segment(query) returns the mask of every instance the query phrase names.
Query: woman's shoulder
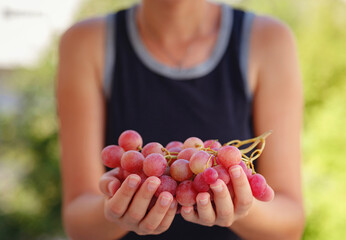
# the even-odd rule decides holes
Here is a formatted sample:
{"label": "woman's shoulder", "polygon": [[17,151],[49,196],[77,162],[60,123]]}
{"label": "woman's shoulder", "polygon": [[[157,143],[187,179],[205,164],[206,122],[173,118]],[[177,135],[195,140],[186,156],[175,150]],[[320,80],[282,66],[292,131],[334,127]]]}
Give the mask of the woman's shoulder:
{"label": "woman's shoulder", "polygon": [[[286,68],[290,68],[295,61],[296,57],[296,45],[293,32],[287,24],[276,18],[269,16],[256,14],[253,20],[251,33],[250,54],[250,82],[251,90],[255,91],[259,78],[259,74],[264,75],[263,72],[268,72],[272,73],[275,65],[278,69],[281,68],[277,65],[287,64]],[[281,79],[280,77],[277,81]]]}
{"label": "woman's shoulder", "polygon": [[77,42],[78,44],[82,44],[86,42],[94,41],[101,37],[105,30],[106,20],[106,16],[101,16],[97,17],[89,18],[76,22],[66,30],[62,35],[60,43],[72,42],[70,43]]}
{"label": "woman's shoulder", "polygon": [[[74,59],[79,62],[86,62],[92,66],[95,70],[99,76],[99,79],[102,80],[103,63],[104,55],[104,48],[106,25],[106,16],[99,16],[101,17],[88,18],[75,23],[66,30],[62,35],[60,39],[59,47],[60,57],[60,61],[61,61],[67,58]],[[63,55],[64,59],[61,59]]]}
{"label": "woman's shoulder", "polygon": [[256,15],[253,22],[252,33],[252,42],[257,45],[257,50],[261,52],[262,54],[266,54],[278,51],[280,48],[292,45],[295,41],[293,32],[287,24],[280,20],[276,18],[270,16],[262,15]]}

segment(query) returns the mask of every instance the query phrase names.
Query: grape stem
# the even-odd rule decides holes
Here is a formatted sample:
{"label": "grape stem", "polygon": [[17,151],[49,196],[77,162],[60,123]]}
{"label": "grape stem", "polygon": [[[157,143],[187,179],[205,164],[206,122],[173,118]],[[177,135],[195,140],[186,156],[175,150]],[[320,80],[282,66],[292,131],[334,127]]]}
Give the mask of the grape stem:
{"label": "grape stem", "polygon": [[[240,151],[242,155],[242,161],[246,164],[247,168],[251,169],[253,174],[255,174],[256,173],[254,168],[253,161],[259,158],[265,146],[265,140],[268,136],[272,134],[272,131],[270,130],[257,137],[250,139],[245,140],[243,141],[237,140],[233,140],[223,145],[224,146],[232,146],[237,147]],[[239,148],[241,147],[248,144],[252,144],[251,145],[245,148],[241,149]],[[253,150],[249,158],[246,154],[252,151]],[[260,143],[260,148],[254,150],[255,148],[259,146]]]}

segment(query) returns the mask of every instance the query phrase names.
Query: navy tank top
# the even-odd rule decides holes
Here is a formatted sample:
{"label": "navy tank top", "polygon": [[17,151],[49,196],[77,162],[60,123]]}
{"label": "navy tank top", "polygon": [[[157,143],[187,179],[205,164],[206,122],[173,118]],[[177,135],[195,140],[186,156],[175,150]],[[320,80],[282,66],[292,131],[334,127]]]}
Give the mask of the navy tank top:
{"label": "navy tank top", "polygon": [[[136,6],[107,16],[107,33],[104,90],[106,97],[106,145],[117,144],[118,137],[124,130],[131,129],[138,131],[142,136],[144,144],[155,141],[164,145],[173,140],[183,141],[192,136],[198,137],[203,140],[212,139],[217,139],[222,143],[236,139],[245,139],[253,137],[252,116],[252,97],[247,84],[247,68],[248,48],[252,22],[254,17],[252,13],[234,9],[221,3],[221,15],[220,29],[216,43],[208,60],[192,68],[180,69],[169,67],[159,62],[151,56],[141,41],[136,24],[135,17]],[[237,235],[227,228],[215,226],[207,227],[185,221],[180,215],[176,216],[169,230],[159,235],[139,236],[131,231],[122,239],[180,239],[240,239]]]}

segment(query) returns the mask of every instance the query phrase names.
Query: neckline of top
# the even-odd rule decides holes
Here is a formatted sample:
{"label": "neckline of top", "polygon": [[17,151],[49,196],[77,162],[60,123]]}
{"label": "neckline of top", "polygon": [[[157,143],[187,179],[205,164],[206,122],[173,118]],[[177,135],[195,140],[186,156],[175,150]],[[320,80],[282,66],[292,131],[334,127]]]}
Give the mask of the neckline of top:
{"label": "neckline of top", "polygon": [[233,11],[231,7],[225,4],[221,4],[221,19],[220,26],[216,42],[209,58],[203,62],[192,67],[186,68],[177,68],[166,65],[158,61],[153,57],[144,44],[141,39],[135,17],[135,12],[137,5],[130,8],[126,13],[126,22],[129,39],[135,52],[144,65],[157,74],[176,80],[184,80],[198,78],[210,73],[216,66],[218,64],[227,48],[233,24]]}

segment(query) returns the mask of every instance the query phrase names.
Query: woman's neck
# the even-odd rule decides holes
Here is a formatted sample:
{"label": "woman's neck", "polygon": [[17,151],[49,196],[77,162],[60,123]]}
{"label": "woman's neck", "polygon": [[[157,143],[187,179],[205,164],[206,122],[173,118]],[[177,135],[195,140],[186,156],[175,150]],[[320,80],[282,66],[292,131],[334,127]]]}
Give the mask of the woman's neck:
{"label": "woman's neck", "polygon": [[193,41],[193,39],[209,34],[215,27],[215,23],[218,19],[219,14],[217,6],[204,0],[143,0],[137,15],[137,19],[140,27],[145,29],[145,32],[150,33],[151,37],[165,45],[170,45],[176,43],[180,43],[182,44]]}

